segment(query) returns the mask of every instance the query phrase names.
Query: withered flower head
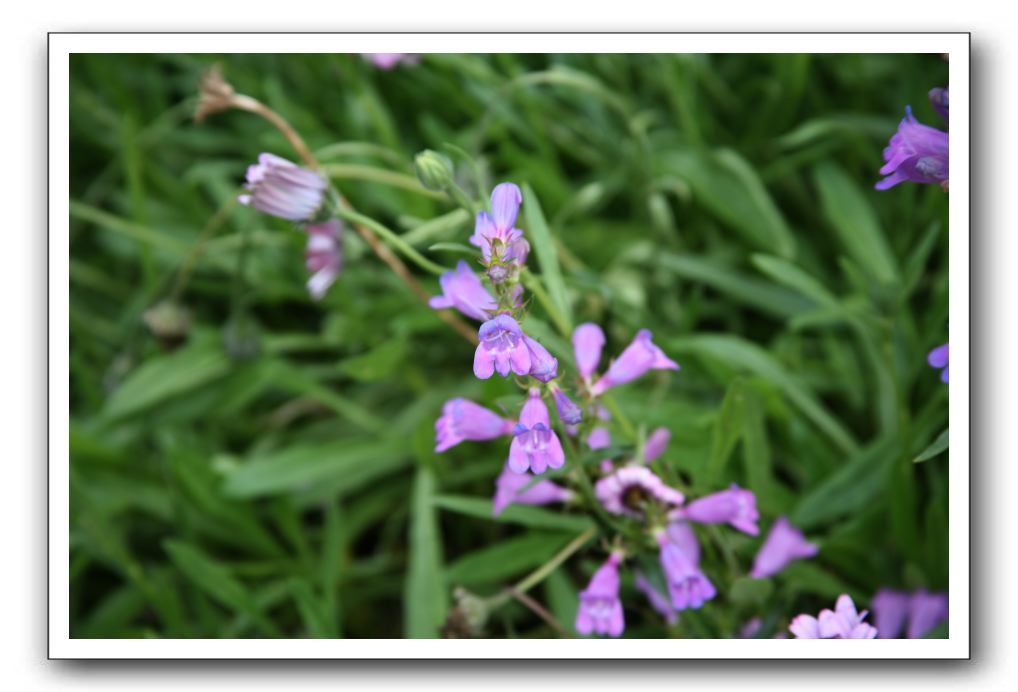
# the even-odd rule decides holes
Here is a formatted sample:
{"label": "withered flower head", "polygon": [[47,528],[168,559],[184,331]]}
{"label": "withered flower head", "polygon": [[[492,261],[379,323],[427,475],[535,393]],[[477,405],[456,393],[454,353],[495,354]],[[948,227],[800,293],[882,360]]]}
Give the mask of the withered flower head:
{"label": "withered flower head", "polygon": [[199,100],[195,114],[195,121],[201,123],[207,116],[228,110],[232,107],[235,94],[234,88],[223,78],[221,70],[218,64],[213,64],[201,76],[199,86]]}

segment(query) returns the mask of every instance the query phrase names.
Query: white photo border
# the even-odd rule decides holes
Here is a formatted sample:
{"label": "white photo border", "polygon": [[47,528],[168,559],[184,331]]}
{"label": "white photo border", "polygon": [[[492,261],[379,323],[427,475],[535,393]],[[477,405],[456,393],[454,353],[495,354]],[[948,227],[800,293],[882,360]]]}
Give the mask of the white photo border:
{"label": "white photo border", "polygon": [[[964,33],[482,33],[167,33],[53,33],[49,34],[49,210],[49,340],[48,655],[52,659],[704,659],[966,659],[970,657],[970,322],[970,34]],[[585,639],[539,640],[346,640],[71,639],[69,629],[69,283],[69,58],[73,53],[335,53],[339,47],[345,52],[484,53],[927,53],[948,53],[951,96],[951,181],[949,213],[949,243],[951,378],[949,405],[952,444],[949,453],[949,577],[951,600],[950,637],[946,639],[807,640]]]}

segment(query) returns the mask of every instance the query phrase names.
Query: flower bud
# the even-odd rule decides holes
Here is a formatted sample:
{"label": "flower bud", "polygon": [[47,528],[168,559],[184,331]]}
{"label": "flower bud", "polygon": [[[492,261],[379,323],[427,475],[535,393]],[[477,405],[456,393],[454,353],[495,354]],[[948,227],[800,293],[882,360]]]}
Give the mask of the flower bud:
{"label": "flower bud", "polygon": [[436,152],[427,149],[418,153],[414,159],[414,168],[418,179],[425,188],[432,190],[442,191],[446,189],[452,184],[453,174],[453,167],[451,161],[446,157]]}

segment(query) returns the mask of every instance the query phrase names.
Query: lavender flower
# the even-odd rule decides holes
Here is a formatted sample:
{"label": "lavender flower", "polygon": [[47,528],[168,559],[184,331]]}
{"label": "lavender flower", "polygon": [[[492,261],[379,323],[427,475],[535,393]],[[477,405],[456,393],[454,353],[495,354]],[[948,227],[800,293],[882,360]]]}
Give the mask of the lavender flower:
{"label": "lavender flower", "polygon": [[931,630],[948,617],[948,595],[944,593],[931,593],[923,589],[919,589],[911,597],[909,605],[909,622],[906,637],[910,639],[922,638]]}
{"label": "lavender flower", "polygon": [[641,329],[634,339],[611,365],[606,373],[591,387],[591,394],[597,396],[612,387],[629,382],[641,376],[651,369],[665,369],[678,370],[680,366],[668,358],[651,340],[653,335],[649,330]]}
{"label": "lavender flower", "polygon": [[504,261],[522,265],[529,250],[529,245],[522,237],[524,232],[514,227],[522,197],[520,190],[514,183],[501,183],[495,187],[491,195],[492,215],[482,210],[476,217],[474,234],[469,238],[469,242],[480,248],[485,262],[490,264],[493,259],[498,262]]}
{"label": "lavender flower", "polygon": [[661,531],[656,535],[660,548],[660,560],[668,585],[672,606],[679,611],[689,608],[697,609],[716,596],[716,589],[699,567],[699,547],[692,529],[684,522],[674,522],[669,527],[667,532]]}
{"label": "lavender flower", "polygon": [[265,213],[292,221],[307,221],[314,217],[322,205],[327,187],[327,181],[317,173],[301,167],[287,160],[269,153],[261,153],[258,158],[258,163],[247,167],[246,186],[250,193],[238,196],[239,203],[252,206]]}
{"label": "lavender flower", "polygon": [[945,121],[949,121],[949,92],[948,88],[934,88],[929,91],[929,98],[933,107],[937,112]]}
{"label": "lavender flower", "polygon": [[525,473],[528,469],[537,474],[543,473],[547,468],[561,468],[565,460],[564,452],[556,433],[551,429],[549,414],[538,389],[532,388],[520,414],[519,422],[513,430],[514,437],[510,446],[508,461],[509,468],[516,473]]}
{"label": "lavender flower", "polygon": [[582,409],[570,399],[560,387],[553,382],[549,387],[552,393],[559,418],[566,425],[574,426],[579,424],[582,419]]}
{"label": "lavender flower", "polygon": [[880,170],[880,174],[889,176],[875,184],[876,189],[885,190],[906,180],[921,183],[946,185],[949,175],[949,138],[947,133],[919,123],[913,115],[910,107],[906,107],[906,117],[901,121],[897,133],[893,135],[883,153],[885,164]]}
{"label": "lavender flower", "polygon": [[435,422],[436,438],[435,452],[443,452],[465,440],[481,441],[493,439],[511,433],[514,425],[513,421],[502,417],[486,408],[464,398],[457,398],[447,401],[443,406],[442,414]]}
{"label": "lavender flower", "polygon": [[877,629],[863,621],[868,612],[857,613],[854,603],[848,595],[843,594],[838,598],[834,612],[826,608],[816,618],[805,613],[793,618],[788,630],[798,638],[807,639],[870,639],[877,637]]}
{"label": "lavender flower", "polygon": [[376,67],[383,70],[390,70],[400,64],[412,65],[417,63],[419,58],[418,54],[406,53],[364,53],[363,55]]}
{"label": "lavender flower", "polygon": [[431,297],[428,305],[434,309],[455,308],[465,315],[483,321],[488,320],[497,308],[497,303],[483,285],[478,277],[464,260],[459,260],[455,270],[442,274],[439,281],[444,295]]}
{"label": "lavender flower", "polygon": [[738,633],[738,638],[743,639],[753,639],[759,633],[763,623],[759,617],[754,617],[743,624]]}
{"label": "lavender flower", "polygon": [[927,361],[930,366],[941,370],[941,381],[945,383],[949,383],[949,344],[946,343],[935,348],[928,354]]}
{"label": "lavender flower", "polygon": [[611,445],[611,439],[609,431],[603,427],[597,427],[591,431],[587,438],[587,445],[592,450],[607,448]]}
{"label": "lavender flower", "polygon": [[529,374],[536,379],[546,384],[557,377],[557,371],[558,361],[540,343],[528,336],[524,336],[523,339],[530,356],[530,360],[531,364]]}
{"label": "lavender flower", "polygon": [[475,375],[480,379],[489,379],[496,370],[502,377],[507,377],[511,369],[517,375],[528,375],[531,368],[531,356],[524,339],[524,334],[516,321],[507,313],[501,313],[494,318],[483,323],[479,330],[480,342],[475,352],[473,368]]}
{"label": "lavender flower", "polygon": [[700,498],[691,503],[682,510],[682,517],[695,522],[708,524],[721,523],[728,523],[742,532],[755,536],[760,532],[756,522],[759,517],[756,507],[755,496],[751,491],[740,488],[734,482],[729,489]]}
{"label": "lavender flower", "polygon": [[658,427],[648,437],[644,446],[644,461],[648,463],[652,462],[663,454],[671,438],[671,432],[665,427]]}
{"label": "lavender flower", "polygon": [[668,486],[656,475],[644,466],[625,466],[602,478],[595,484],[595,495],[609,513],[622,514],[638,518],[643,516],[643,506],[648,502],[657,502],[667,505],[681,505],[684,499],[682,493]]}
{"label": "lavender flower", "polygon": [[321,223],[306,225],[308,236],[305,252],[305,266],[312,275],[307,282],[308,291],[315,300],[320,300],[338,276],[342,265],[342,224],[337,218]]}
{"label": "lavender flower", "polygon": [[772,526],[762,546],[756,556],[750,575],[755,578],[766,578],[779,572],[793,560],[812,557],[818,552],[817,546],[806,541],[801,531],[789,523],[785,517],[779,517]]}
{"label": "lavender flower", "polygon": [[549,480],[541,480],[531,485],[534,477],[527,473],[516,473],[506,465],[496,480],[496,489],[493,499],[492,515],[497,516],[511,503],[516,503],[534,505],[542,505],[567,501],[572,497],[572,492]]}
{"label": "lavender flower", "polygon": [[674,610],[668,597],[661,593],[641,572],[637,571],[635,578],[635,587],[646,596],[653,609],[663,617],[668,624],[675,624],[679,618]]}
{"label": "lavender flower", "polygon": [[608,559],[593,575],[586,589],[579,593],[579,606],[575,623],[575,630],[582,635],[588,635],[592,633],[614,637],[620,636],[624,629],[624,618],[622,605],[618,595],[620,582],[618,568],[622,558],[620,554],[613,552]]}
{"label": "lavender flower", "polygon": [[577,326],[572,335],[572,340],[577,367],[582,378],[587,379],[595,372],[598,366],[605,341],[604,333],[598,325],[591,323],[585,323]]}

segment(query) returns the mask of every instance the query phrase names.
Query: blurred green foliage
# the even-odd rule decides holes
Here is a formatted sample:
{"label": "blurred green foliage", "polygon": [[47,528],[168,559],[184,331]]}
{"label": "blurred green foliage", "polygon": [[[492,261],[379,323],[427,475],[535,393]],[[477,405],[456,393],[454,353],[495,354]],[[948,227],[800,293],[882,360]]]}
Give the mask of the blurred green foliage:
{"label": "blurred green foliage", "polygon": [[[461,445],[440,456],[433,452],[433,423],[445,398],[464,395],[491,404],[516,391],[512,383],[471,377],[471,348],[425,307],[349,232],[344,273],[321,304],[307,298],[300,231],[234,203],[247,164],[264,150],[295,159],[284,138],[257,116],[234,111],[192,123],[198,75],[217,60],[231,83],[279,111],[302,133],[356,208],[401,233],[406,242],[446,267],[458,260],[471,226],[469,216],[421,188],[411,174],[414,153],[429,147],[453,157],[462,186],[479,196],[504,179],[528,189],[521,220],[536,248],[530,268],[546,285],[559,320],[600,322],[616,354],[641,326],[684,368],[676,377],[649,378],[616,390],[615,401],[641,431],[665,424],[674,434],[660,473],[694,496],[736,482],[756,492],[765,525],[785,513],[822,547],[819,555],[761,583],[744,578],[760,539],[709,532],[705,548],[719,597],[666,631],[624,577],[629,636],[730,637],[751,617],[763,617],[766,637],[800,611],[815,612],[846,591],[863,606],[879,586],[947,588],[947,470],[943,456],[913,463],[947,428],[947,391],[924,355],[947,338],[947,195],[937,188],[904,184],[882,194],[873,190],[882,150],[909,102],[922,122],[937,124],[925,91],[946,81],[947,65],[934,55],[428,55],[416,66],[380,72],[357,55],[74,55],[71,60],[70,428],[71,432],[71,634],[76,637],[436,637],[458,585],[487,596],[526,575],[591,524],[585,516],[516,505],[493,521],[489,497],[507,451],[503,442]],[[602,556],[593,542],[531,592],[570,632],[576,595]],[[493,613],[487,629],[494,636],[547,637],[556,631],[515,601]],[[169,297],[191,313],[181,333],[154,335],[144,314]],[[568,363],[567,340],[555,335],[556,318],[536,304],[527,327]]]}

